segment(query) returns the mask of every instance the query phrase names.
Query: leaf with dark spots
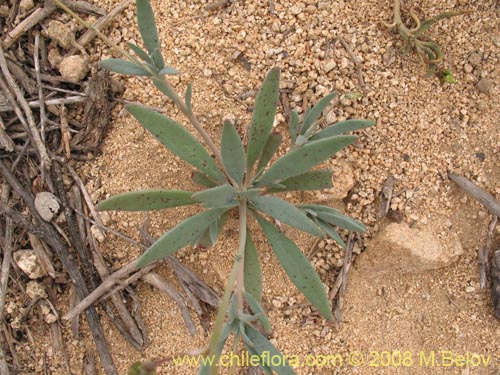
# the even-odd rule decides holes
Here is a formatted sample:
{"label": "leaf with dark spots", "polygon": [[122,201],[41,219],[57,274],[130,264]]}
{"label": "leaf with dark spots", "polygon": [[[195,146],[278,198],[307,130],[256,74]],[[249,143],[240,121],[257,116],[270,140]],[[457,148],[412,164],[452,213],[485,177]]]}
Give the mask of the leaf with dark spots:
{"label": "leaf with dark spots", "polygon": [[125,193],[113,196],[98,204],[96,208],[100,210],[140,211],[144,211],[157,210],[185,205],[196,204],[197,202],[190,197],[194,192],[187,191],[156,189],[152,189],[150,190],[144,190]]}
{"label": "leaf with dark spots", "polygon": [[258,215],[256,217],[261,227],[275,254],[283,268],[292,281],[304,295],[318,310],[326,319],[331,320],[333,319],[326,291],[318,275],[308,260],[294,242],[287,237],[265,219]]}

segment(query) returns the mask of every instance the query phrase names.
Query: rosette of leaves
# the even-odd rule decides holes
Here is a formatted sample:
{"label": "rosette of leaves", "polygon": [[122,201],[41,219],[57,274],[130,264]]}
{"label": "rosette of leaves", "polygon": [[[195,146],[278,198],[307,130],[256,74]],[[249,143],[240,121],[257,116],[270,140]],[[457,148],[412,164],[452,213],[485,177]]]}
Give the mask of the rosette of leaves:
{"label": "rosette of leaves", "polygon": [[[300,118],[297,112],[292,112],[288,129],[291,146],[285,154],[277,155],[283,137],[272,130],[278,101],[280,72],[276,67],[269,71],[256,98],[253,114],[248,130],[248,141],[246,146],[234,125],[227,120],[222,127],[220,149],[216,147],[195,116],[191,104],[191,84],[187,89],[183,100],[170,86],[164,75],[177,74],[175,69],[165,66],[161,53],[152,9],[148,0],[137,0],[137,18],[145,49],[133,44],[128,44],[137,57],[128,60],[109,59],[102,62],[107,69],[123,74],[150,76],[157,88],[171,99],[187,117],[204,140],[205,146],[179,122],[144,106],[135,104],[126,106],[127,110],[167,149],[193,167],[192,180],[200,187],[201,191],[166,190],[162,189],[135,191],[114,196],[100,203],[97,208],[103,210],[143,211],[168,209],[186,205],[198,205],[199,212],[177,224],[158,239],[138,260],[137,266],[140,267],[163,258],[188,245],[198,248],[210,248],[218,239],[231,211],[239,210],[239,247],[235,255],[235,260],[219,310],[210,342],[204,354],[219,357],[228,338],[232,335],[236,346],[241,339],[251,354],[261,355],[264,351],[276,356],[280,353],[257,327],[262,327],[266,334],[270,332],[270,324],[261,305],[262,293],[262,277],[258,253],[249,230],[249,220],[256,220],[284,270],[294,284],[326,319],[333,319],[327,293],[317,273],[297,245],[285,235],[276,221],[317,237],[329,237],[346,246],[337,232],[337,227],[359,232],[366,230],[363,225],[328,206],[309,204],[294,205],[273,194],[284,192],[332,188],[331,170],[313,169],[358,138],[344,133],[372,126],[374,122],[367,120],[348,120],[320,129],[318,119],[334,97],[334,93],[327,95]],[[292,368],[284,361],[278,365],[271,363],[259,363],[266,373],[293,374]],[[199,374],[217,374],[217,367],[201,366]],[[134,364],[134,373],[142,369],[141,365]]]}
{"label": "rosette of leaves", "polygon": [[[470,11],[445,12],[428,19],[420,19],[411,7],[409,10],[409,16],[414,21],[415,25],[411,27],[406,26],[402,20],[401,15],[401,4],[400,0],[394,0],[393,15],[393,21],[391,24],[382,21],[383,25],[398,32],[403,40],[403,45],[402,52],[405,54],[411,50],[415,52],[420,62],[427,67],[427,74],[429,75],[438,73],[438,65],[443,61],[443,53],[439,44],[424,34],[427,30],[437,22],[443,19],[465,14],[470,13]],[[446,78],[444,82],[453,83],[450,78]],[[450,77],[451,71],[447,76]]]}

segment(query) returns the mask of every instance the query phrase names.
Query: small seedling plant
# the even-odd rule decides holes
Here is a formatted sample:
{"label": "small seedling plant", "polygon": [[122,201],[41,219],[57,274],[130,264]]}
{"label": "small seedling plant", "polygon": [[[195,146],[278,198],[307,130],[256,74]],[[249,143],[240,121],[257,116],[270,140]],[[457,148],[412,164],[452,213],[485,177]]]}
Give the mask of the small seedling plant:
{"label": "small seedling plant", "polygon": [[470,11],[445,12],[428,19],[421,20],[412,8],[409,9],[409,16],[414,21],[415,25],[411,27],[406,26],[401,17],[401,4],[400,0],[394,0],[393,13],[393,22],[389,24],[383,21],[382,24],[388,28],[397,31],[400,35],[403,41],[402,53],[406,54],[411,50],[415,52],[419,60],[427,69],[427,75],[437,74],[442,83],[455,83],[456,81],[449,69],[442,72],[438,72],[438,66],[443,60],[443,53],[439,44],[424,34],[427,30],[437,22],[443,19],[449,18],[460,15],[470,13]]}
{"label": "small seedling plant", "polygon": [[[108,59],[101,62],[105,68],[118,73],[149,77],[158,90],[169,98],[194,127],[203,141],[204,145],[179,122],[142,105],[127,105],[126,109],[166,148],[193,167],[192,180],[204,190],[198,191],[170,190],[145,190],[126,193],[111,197],[98,205],[99,210],[145,211],[166,209],[188,205],[198,205],[199,212],[179,223],[160,237],[138,260],[137,267],[141,267],[170,255],[187,246],[195,248],[210,248],[218,239],[231,212],[237,210],[239,225],[239,244],[207,347],[202,350],[200,355],[213,357],[216,363],[228,339],[233,338],[235,351],[242,341],[250,354],[265,358],[266,351],[271,356],[281,355],[277,348],[267,339],[271,326],[262,306],[262,275],[258,253],[249,229],[249,220],[256,220],[284,270],[294,284],[325,319],[332,320],[332,315],[326,291],[317,273],[297,245],[283,233],[278,222],[298,229],[313,236],[332,238],[344,248],[345,244],[337,232],[337,227],[361,233],[366,229],[362,224],[325,205],[309,204],[294,205],[272,194],[287,192],[332,188],[331,170],[313,169],[358,138],[344,133],[375,125],[371,120],[349,120],[320,128],[317,121],[335,96],[334,92],[325,96],[300,119],[298,112],[292,112],[289,124],[290,147],[288,152],[281,156],[276,155],[283,137],[272,129],[278,100],[280,70],[274,67],[269,71],[257,95],[245,145],[235,126],[229,120],[223,123],[219,150],[192,110],[192,85],[188,85],[183,97],[178,95],[167,79],[168,75],[178,74],[177,70],[167,66],[161,53],[153,11],[148,0],[136,0],[138,25],[145,49],[129,42],[133,54],[118,47],[101,34],[104,39],[127,59]],[[259,363],[266,373],[295,374],[290,365],[284,360],[279,363]],[[150,374],[154,372],[155,363],[133,364],[130,374]],[[218,374],[218,366],[201,365],[198,374]]]}

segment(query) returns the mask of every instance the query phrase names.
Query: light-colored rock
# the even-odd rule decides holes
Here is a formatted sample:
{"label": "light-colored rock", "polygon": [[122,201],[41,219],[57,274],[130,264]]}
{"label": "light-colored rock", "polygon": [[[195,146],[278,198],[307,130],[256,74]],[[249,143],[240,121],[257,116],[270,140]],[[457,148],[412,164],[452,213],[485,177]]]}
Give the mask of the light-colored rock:
{"label": "light-colored rock", "polygon": [[479,92],[486,94],[488,94],[489,93],[491,89],[493,84],[492,80],[486,77],[480,79],[476,86]]}
{"label": "light-colored rock", "polygon": [[59,52],[59,49],[57,47],[49,49],[48,54],[48,60],[52,68],[54,68],[58,67],[61,62],[63,59],[63,58]]}
{"label": "light-colored rock", "polygon": [[65,49],[69,49],[75,39],[71,29],[68,25],[56,20],[49,21],[49,24],[47,30],[47,34],[49,38],[57,42],[61,47]]}
{"label": "light-colored rock", "polygon": [[43,220],[50,222],[59,211],[60,205],[57,198],[52,193],[48,192],[41,192],[36,195],[34,202],[35,207],[37,211]]}
{"label": "light-colored rock", "polygon": [[326,192],[331,198],[336,199],[342,199],[346,197],[351,189],[354,187],[355,182],[353,169],[350,163],[345,161],[341,161],[337,167],[335,167],[332,177],[333,188],[327,190]]}
{"label": "light-colored rock", "polygon": [[34,8],[35,5],[33,0],[21,0],[19,4],[19,6],[22,12],[25,13],[33,8]]}
{"label": "light-colored rock", "polygon": [[88,62],[82,57],[78,55],[72,55],[64,58],[59,65],[59,70],[61,75],[64,79],[73,83],[78,83],[85,77],[89,70]]}
{"label": "light-colored rock", "polygon": [[26,288],[26,292],[28,296],[32,299],[43,298],[48,298],[47,293],[43,285],[35,281],[31,281],[27,283]]}
{"label": "light-colored rock", "polygon": [[90,229],[92,234],[99,243],[101,243],[105,240],[105,236],[103,232],[100,228],[95,225],[92,225]]}
{"label": "light-colored rock", "polygon": [[34,250],[28,249],[16,251],[13,255],[14,260],[19,268],[31,279],[36,279],[45,276],[46,274],[42,267],[38,258]]}
{"label": "light-colored rock", "polygon": [[404,223],[400,224],[392,223],[380,232],[367,246],[367,250],[364,255],[360,257],[357,267],[366,278],[374,278],[388,274],[402,274],[417,273],[445,267],[456,261],[463,252],[462,246],[456,234],[450,231],[446,237],[439,239],[432,231],[412,229]]}

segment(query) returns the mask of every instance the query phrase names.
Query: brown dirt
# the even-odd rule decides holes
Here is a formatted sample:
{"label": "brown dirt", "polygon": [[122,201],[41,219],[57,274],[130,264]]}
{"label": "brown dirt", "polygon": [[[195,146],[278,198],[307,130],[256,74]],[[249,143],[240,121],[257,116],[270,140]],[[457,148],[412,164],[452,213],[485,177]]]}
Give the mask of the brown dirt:
{"label": "brown dirt", "polygon": [[[424,67],[397,53],[399,38],[379,25],[379,21],[392,19],[390,1],[273,1],[275,13],[271,15],[267,1],[233,1],[229,7],[210,12],[205,10],[206,1],[153,1],[167,63],[183,73],[172,81],[180,93],[192,81],[194,110],[215,139],[220,133],[223,118],[232,118],[242,132],[249,120],[253,99],[236,100],[237,96],[258,88],[266,71],[274,65],[282,68],[282,89],[290,89],[290,104],[299,108],[333,90],[345,96],[332,111],[331,119],[360,118],[376,119],[376,127],[361,132],[358,144],[339,154],[333,166],[345,159],[354,168],[354,195],[345,208],[346,212],[368,225],[367,241],[387,223],[376,219],[376,197],[388,175],[396,176],[395,192],[408,191],[396,200],[393,207],[402,211],[406,222],[418,228],[431,228],[445,238],[449,230],[459,234],[465,254],[454,264],[444,269],[413,275],[390,275],[377,283],[368,282],[352,267],[343,309],[344,322],[337,328],[311,316],[309,307],[292,307],[305,301],[287,279],[261,237],[257,239],[264,271],[265,296],[277,346],[287,355],[342,354],[343,367],[298,367],[297,374],[500,374],[500,323],[493,317],[489,291],[479,289],[476,256],[485,239],[489,217],[486,209],[468,198],[445,177],[449,170],[477,181],[484,188],[500,197],[499,128],[500,18],[496,1],[411,1],[426,17],[452,9],[473,9],[471,14],[441,21],[428,33],[442,45],[445,55],[444,66],[452,70],[459,83],[441,85],[436,78],[424,78]],[[186,166],[166,151],[127,114],[117,110],[101,156],[83,169],[96,202],[116,193],[147,188],[172,188],[193,189]],[[142,354],[135,351],[105,319],[105,331],[121,374],[135,361],[160,358],[203,346],[207,339],[200,326],[196,337],[189,336],[174,301],[141,284],[138,288],[152,344]],[[230,221],[225,238],[205,255],[188,250],[181,253],[182,259],[220,292],[223,288],[236,246],[234,235],[237,227]],[[186,123],[169,102],[159,95],[146,79],[125,79],[126,99],[166,109],[168,115]],[[492,357],[489,366],[467,367],[431,367],[419,361],[435,352],[436,362],[440,364],[442,351],[464,356],[469,352]],[[116,269],[139,255],[139,249],[110,236],[101,248],[108,258],[114,259]],[[133,6],[115,24],[110,36],[125,46],[125,41],[138,40]],[[108,224],[135,237],[145,214],[112,213]],[[151,215],[153,235],[157,236],[193,211],[182,209]],[[361,60],[365,89],[358,99],[346,100],[346,96],[357,92],[355,67],[342,45],[333,41],[341,34]],[[79,374],[84,347],[91,345],[89,336],[80,341],[70,340],[72,371]],[[51,349],[43,327],[34,330],[35,359]],[[384,352],[401,352],[413,362],[398,366],[396,361],[384,362]],[[164,374],[193,374],[196,370],[165,365],[158,372]],[[494,82],[489,94],[480,93],[475,85],[484,76]],[[52,373],[63,373],[55,353],[48,353]],[[307,253],[314,240],[301,238],[287,229]],[[360,368],[349,364],[349,355],[362,354],[365,362]],[[276,127],[286,135],[286,121],[280,108]],[[235,57],[238,50],[252,66],[249,72]],[[95,59],[109,55],[108,48],[96,46]],[[370,241],[362,256],[370,256]],[[172,280],[168,269],[161,272]],[[324,71],[329,62],[335,68]],[[113,6],[102,0],[100,6]],[[315,256],[329,258],[326,253]]]}

